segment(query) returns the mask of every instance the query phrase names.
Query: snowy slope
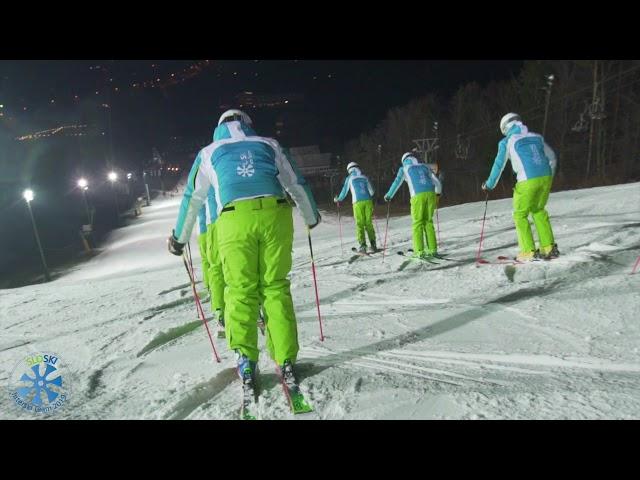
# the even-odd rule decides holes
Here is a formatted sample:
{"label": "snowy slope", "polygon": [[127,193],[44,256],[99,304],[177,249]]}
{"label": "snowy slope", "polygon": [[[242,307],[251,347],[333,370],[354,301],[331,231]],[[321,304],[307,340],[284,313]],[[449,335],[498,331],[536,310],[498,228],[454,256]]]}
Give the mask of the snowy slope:
{"label": "snowy slope", "polygon": [[[640,274],[628,275],[640,251],[640,183],[551,194],[549,208],[562,257],[551,262],[517,266],[506,273],[504,265],[474,265],[484,202],[444,208],[439,213],[443,252],[457,261],[442,261],[437,265],[405,262],[395,251],[410,248],[410,217],[397,217],[390,220],[389,249],[383,264],[381,254],[348,263],[353,243],[347,243],[342,256],[336,216],[324,211],[324,223],[312,230],[326,340],[320,342],[306,234],[297,214],[292,282],[299,325],[301,348],[299,367],[303,388],[316,411],[300,419],[559,418],[640,418]],[[54,418],[156,418],[160,419],[237,418],[240,390],[234,371],[234,359],[223,340],[216,341],[223,363],[215,363],[204,329],[198,320],[182,261],[167,252],[165,240],[175,220],[180,198],[154,202],[134,223],[111,234],[105,252],[51,284],[0,291],[0,418],[33,418],[15,409],[9,396],[9,376],[14,365],[28,353],[43,350],[57,352],[75,374],[68,380],[69,402]],[[485,258],[517,253],[509,199],[489,202],[486,227]],[[259,364],[262,376],[261,418],[292,419],[269,357],[263,355]],[[344,240],[353,241],[353,220],[343,218]],[[200,277],[198,253],[192,249]],[[379,220],[380,233],[384,235],[384,220]]]}

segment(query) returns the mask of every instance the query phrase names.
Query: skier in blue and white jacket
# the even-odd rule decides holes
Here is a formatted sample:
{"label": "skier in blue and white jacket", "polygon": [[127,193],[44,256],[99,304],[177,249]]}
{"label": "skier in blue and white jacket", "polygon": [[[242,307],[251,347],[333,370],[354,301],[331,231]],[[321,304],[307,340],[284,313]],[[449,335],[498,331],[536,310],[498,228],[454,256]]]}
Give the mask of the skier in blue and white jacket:
{"label": "skier in blue and white jacket", "polygon": [[226,336],[230,349],[236,351],[238,372],[243,382],[251,382],[254,377],[259,353],[257,342],[257,322],[261,300],[266,320],[267,349],[288,383],[294,376],[293,364],[296,360],[299,348],[296,322],[288,275],[291,269],[293,244],[293,222],[291,206],[286,198],[286,190],[297,205],[308,228],[314,228],[321,219],[310,188],[291,159],[276,140],[260,136],[253,130],[251,118],[244,112],[233,109],[223,113],[214,132],[214,142],[199,151],[190,173],[174,231],[168,240],[170,253],[181,255],[185,244],[189,239],[198,212],[206,198],[209,188],[213,187],[218,217],[215,229],[218,250],[221,258],[226,286],[224,293],[225,307],[224,313]]}
{"label": "skier in blue and white jacket", "polygon": [[356,230],[356,235],[359,246],[359,253],[366,253],[366,242],[365,231],[368,236],[371,247],[371,252],[377,252],[375,232],[373,224],[374,204],[373,202],[374,190],[368,178],[363,174],[357,163],[352,162],[347,165],[348,175],[345,180],[342,190],[339,195],[334,198],[335,203],[341,202],[346,198],[347,192],[351,193]]}
{"label": "skier in blue and white jacket", "polygon": [[[437,195],[441,195],[441,183],[432,170],[425,164],[420,162],[410,151],[402,156],[402,164],[394,181],[384,198],[388,203],[406,180],[410,193],[413,236],[413,256],[422,258],[437,255],[437,243],[433,221],[433,214],[437,205]],[[425,236],[426,238],[426,250],[425,247]]]}

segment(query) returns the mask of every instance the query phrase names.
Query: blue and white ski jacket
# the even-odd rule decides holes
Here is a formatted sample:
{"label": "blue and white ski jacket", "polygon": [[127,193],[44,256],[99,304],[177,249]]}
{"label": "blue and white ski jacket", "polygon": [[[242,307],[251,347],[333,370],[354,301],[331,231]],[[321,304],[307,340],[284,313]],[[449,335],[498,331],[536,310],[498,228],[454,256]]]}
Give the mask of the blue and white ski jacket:
{"label": "blue and white ski jacket", "polygon": [[404,181],[406,181],[410,191],[410,196],[414,197],[416,194],[435,191],[436,195],[441,193],[441,183],[431,169],[425,164],[420,162],[412,155],[405,155],[402,161],[402,165],[395,179],[385,197],[391,199],[396,193]]}
{"label": "blue and white ski jacket", "polygon": [[307,225],[314,225],[321,219],[310,188],[291,159],[275,139],[259,136],[247,125],[239,121],[231,121],[219,125],[214,132],[214,141],[199,152],[190,171],[174,232],[175,237],[179,243],[185,243],[189,240],[197,214],[207,197],[209,189],[213,187],[216,216],[220,214],[225,205],[238,200],[269,196],[285,198],[285,189],[297,205]]}
{"label": "blue and white ski jacket", "polygon": [[337,202],[342,202],[349,191],[351,192],[352,202],[354,204],[359,201],[367,200],[371,200],[374,194],[374,190],[368,178],[363,174],[359,168],[352,168],[344,183],[342,190],[337,198]]}
{"label": "blue and white ski jacket", "polygon": [[489,190],[493,190],[499,180],[508,160],[510,160],[514,174],[516,174],[518,182],[539,177],[555,175],[557,160],[554,152],[539,134],[529,132],[527,126],[517,121],[509,130],[504,138],[499,142],[497,155],[488,179],[485,183]]}

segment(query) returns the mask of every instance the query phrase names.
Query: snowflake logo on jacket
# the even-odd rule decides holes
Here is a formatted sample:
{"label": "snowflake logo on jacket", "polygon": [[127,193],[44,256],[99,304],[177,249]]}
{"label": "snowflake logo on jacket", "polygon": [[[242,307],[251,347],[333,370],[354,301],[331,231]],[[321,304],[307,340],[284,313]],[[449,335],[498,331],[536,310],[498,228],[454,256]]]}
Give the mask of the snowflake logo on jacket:
{"label": "snowflake logo on jacket", "polygon": [[255,168],[254,168],[252,155],[250,151],[247,152],[242,154],[241,153],[240,158],[242,163],[237,167],[237,175],[244,177],[252,177],[255,173]]}

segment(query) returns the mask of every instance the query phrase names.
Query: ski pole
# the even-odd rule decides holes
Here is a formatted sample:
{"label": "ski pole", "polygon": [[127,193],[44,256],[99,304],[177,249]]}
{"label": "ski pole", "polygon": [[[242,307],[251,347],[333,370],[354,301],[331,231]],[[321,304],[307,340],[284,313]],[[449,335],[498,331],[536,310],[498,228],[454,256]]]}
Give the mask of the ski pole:
{"label": "ski pole", "polygon": [[377,239],[381,238],[378,225],[377,218],[375,214],[375,203],[374,206],[374,210],[373,214],[372,214],[375,225],[376,233],[376,237]]}
{"label": "ski pole", "polygon": [[640,264],[640,255],[637,259],[632,271],[631,274],[633,274],[637,271],[636,270]]}
{"label": "ski pole", "polygon": [[481,232],[479,246],[476,258],[476,263],[483,264],[490,263],[485,260],[480,258],[481,253],[484,234],[485,223],[489,196],[488,192],[487,191],[486,196],[485,207],[483,216]]}
{"label": "ski pole", "polygon": [[436,214],[437,234],[437,238],[438,246],[442,246],[441,237],[440,238],[439,218],[439,197],[437,197],[436,204]]}
{"label": "ski pole", "polygon": [[319,296],[318,292],[316,272],[312,246],[311,235],[311,230],[308,226],[308,240],[311,258],[312,272],[315,291],[315,294],[317,309],[320,331],[320,340],[324,341],[322,322],[320,310]]}
{"label": "ski pole", "polygon": [[[200,300],[197,294],[195,283],[195,275],[193,271],[193,263],[192,265],[190,246],[188,242],[187,244],[188,256],[186,251],[183,252],[183,261],[189,277],[198,313],[205,327],[213,350],[214,356],[217,362],[220,363],[221,361],[214,344],[206,319]],[[186,262],[188,257],[188,263]],[[188,267],[191,266],[191,269]]]}
{"label": "ski pole", "polygon": [[339,231],[340,235],[341,247],[342,254],[344,257],[344,247],[343,242],[342,227],[341,223],[340,206],[340,202],[336,202],[337,206],[337,210],[339,223]]}
{"label": "ski pole", "polygon": [[390,212],[390,202],[387,202],[387,210],[386,221],[385,232],[383,250],[382,261],[384,264],[385,251],[386,253],[387,239],[389,222]]}

